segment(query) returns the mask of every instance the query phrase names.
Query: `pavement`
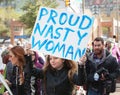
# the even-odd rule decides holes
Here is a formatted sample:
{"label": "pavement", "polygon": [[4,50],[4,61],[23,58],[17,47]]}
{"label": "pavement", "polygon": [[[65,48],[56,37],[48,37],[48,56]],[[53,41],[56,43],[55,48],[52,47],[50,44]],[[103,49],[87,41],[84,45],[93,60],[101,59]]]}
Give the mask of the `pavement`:
{"label": "pavement", "polygon": [[120,95],[120,83],[117,83],[116,86],[116,92],[109,94],[112,95]]}
{"label": "pavement", "polygon": [[120,95],[120,92],[113,92],[115,93],[111,93],[110,95]]}

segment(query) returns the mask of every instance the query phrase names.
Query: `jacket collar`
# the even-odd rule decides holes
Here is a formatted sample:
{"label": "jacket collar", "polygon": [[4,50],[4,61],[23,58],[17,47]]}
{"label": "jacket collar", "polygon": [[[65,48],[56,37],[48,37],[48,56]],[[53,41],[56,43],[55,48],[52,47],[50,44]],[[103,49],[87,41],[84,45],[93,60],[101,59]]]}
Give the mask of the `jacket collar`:
{"label": "jacket collar", "polygon": [[[110,52],[108,50],[104,49],[102,58],[101,59],[101,63],[102,63],[111,56]],[[95,57],[94,53],[95,52],[91,53],[89,57],[87,58],[94,63],[95,63],[94,57]]]}

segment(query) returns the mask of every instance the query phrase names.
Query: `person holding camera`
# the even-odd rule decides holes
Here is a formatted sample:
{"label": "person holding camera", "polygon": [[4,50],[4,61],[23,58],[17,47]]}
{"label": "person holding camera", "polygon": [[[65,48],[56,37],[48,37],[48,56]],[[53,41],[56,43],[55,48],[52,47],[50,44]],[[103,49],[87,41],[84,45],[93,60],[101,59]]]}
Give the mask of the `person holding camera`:
{"label": "person holding camera", "polygon": [[112,56],[110,52],[104,48],[104,42],[103,38],[99,37],[96,37],[93,42],[93,52],[90,54],[85,56],[87,57],[86,64],[86,68],[87,80],[86,85],[87,95],[109,95],[109,93],[114,92],[116,87],[115,86],[115,82],[116,84],[115,79],[118,77],[119,73],[119,68],[116,58]]}

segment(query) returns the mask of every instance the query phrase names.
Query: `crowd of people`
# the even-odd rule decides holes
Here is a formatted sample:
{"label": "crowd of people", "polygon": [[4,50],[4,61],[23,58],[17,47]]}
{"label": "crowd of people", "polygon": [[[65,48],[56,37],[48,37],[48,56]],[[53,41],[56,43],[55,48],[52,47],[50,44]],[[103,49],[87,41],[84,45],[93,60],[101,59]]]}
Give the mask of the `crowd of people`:
{"label": "crowd of people", "polygon": [[[4,70],[6,83],[8,84],[13,94],[14,95],[75,95],[77,94],[73,93],[76,86],[80,86],[84,88],[85,91],[86,89],[86,95],[108,95],[113,92],[115,92],[116,86],[116,79],[118,79],[120,75],[120,51],[118,47],[117,48],[116,43],[112,43],[111,41],[104,42],[103,38],[99,37],[96,37],[91,44],[92,44],[92,49],[88,49],[85,55],[80,58],[78,62],[73,61],[71,60],[65,59],[50,55],[45,55],[43,59],[41,56],[38,52],[31,49],[31,45],[29,43],[24,46],[25,47],[18,45],[14,46],[10,45],[1,53],[2,63],[5,64]],[[1,95],[9,95],[8,90],[7,92],[5,88]]]}
{"label": "crowd of people", "polygon": [[[23,47],[18,45],[8,48],[5,49],[1,55],[3,60],[3,63],[6,64],[6,74],[5,78],[13,94],[14,95],[55,95],[57,92],[57,95],[61,95],[63,94],[68,95],[72,95],[72,91],[74,87],[74,84],[79,85],[83,85],[85,76],[84,69],[82,65],[84,65],[84,63],[77,66],[77,65],[74,61],[60,58],[50,55],[46,55],[46,60],[40,56],[39,55],[37,51],[31,50],[30,44],[26,44],[26,45],[23,49]],[[8,91],[1,94],[5,95],[8,95]]]}

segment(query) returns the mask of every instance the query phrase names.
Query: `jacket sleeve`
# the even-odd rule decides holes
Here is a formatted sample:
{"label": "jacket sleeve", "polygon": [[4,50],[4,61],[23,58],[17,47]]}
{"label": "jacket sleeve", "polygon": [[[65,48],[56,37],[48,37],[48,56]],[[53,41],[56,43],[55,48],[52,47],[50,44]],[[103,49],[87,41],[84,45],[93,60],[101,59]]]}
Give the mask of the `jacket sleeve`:
{"label": "jacket sleeve", "polygon": [[30,84],[31,74],[31,70],[33,67],[32,63],[33,65],[31,56],[25,55],[26,65],[24,67],[24,74],[25,78],[24,83],[24,94],[26,95],[30,95],[30,90],[31,92],[30,87],[31,89]]}
{"label": "jacket sleeve", "polygon": [[86,83],[86,73],[85,66],[83,65],[78,65],[78,73],[74,74],[73,79],[73,83],[75,83],[77,85],[81,86]]}
{"label": "jacket sleeve", "polygon": [[[87,81],[95,82],[94,81],[94,73],[96,72],[95,69],[95,68],[90,68],[90,65],[87,59],[86,64],[86,71]],[[92,69],[92,71],[90,70]]]}
{"label": "jacket sleeve", "polygon": [[8,62],[6,66],[6,79],[10,81],[12,81],[11,78],[12,76],[13,66],[11,62]]}
{"label": "jacket sleeve", "polygon": [[109,76],[111,79],[115,79],[119,77],[120,75],[120,67],[116,59],[116,58],[113,57],[109,59],[112,59],[110,60],[111,62],[111,66],[109,72]]}
{"label": "jacket sleeve", "polygon": [[36,76],[34,77],[42,79],[44,78],[43,70],[38,68],[33,68],[32,71],[32,76]]}

